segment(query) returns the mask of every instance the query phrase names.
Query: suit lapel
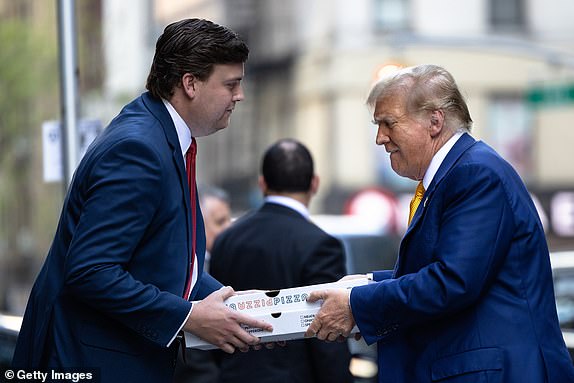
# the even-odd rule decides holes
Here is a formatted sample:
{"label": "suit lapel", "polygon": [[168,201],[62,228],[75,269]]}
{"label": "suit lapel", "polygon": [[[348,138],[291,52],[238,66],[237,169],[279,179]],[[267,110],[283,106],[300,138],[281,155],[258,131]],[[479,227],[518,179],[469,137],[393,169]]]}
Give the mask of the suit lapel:
{"label": "suit lapel", "polygon": [[440,166],[431,183],[428,189],[428,193],[424,194],[432,195],[437,186],[442,180],[445,176],[456,163],[462,155],[465,152],[472,146],[476,143],[475,139],[467,133],[464,133],[449,152]]}
{"label": "suit lapel", "polygon": [[[183,158],[179,141],[176,130],[170,115],[162,101],[155,100],[147,92],[142,95],[143,102],[146,106],[159,122],[163,129],[164,133],[172,151],[172,155],[175,162],[177,171],[181,182],[183,186],[187,185],[187,178],[185,172],[185,166],[183,162]],[[186,207],[189,207],[189,202],[186,201]]]}
{"label": "suit lapel", "polygon": [[[183,156],[176,129],[172,119],[164,104],[161,100],[157,100],[150,96],[149,92],[142,94],[142,99],[145,105],[148,109],[155,117],[159,122],[162,127],[168,143],[172,152],[172,156],[178,175],[180,181],[180,185],[187,198],[184,198],[184,204],[187,212],[186,217],[189,249],[191,249],[192,237],[192,224],[191,217],[190,194],[185,167],[183,160]],[[196,221],[203,229],[203,223],[201,211],[198,203],[197,208]],[[188,262],[191,262],[191,251],[188,251]]]}
{"label": "suit lapel", "polygon": [[423,214],[423,212],[437,187],[445,176],[455,164],[463,153],[477,141],[467,133],[464,133],[451,149],[441,164],[428,188],[425,192],[423,198],[405,235],[409,232],[411,228],[415,226]]}
{"label": "suit lapel", "polygon": [[399,271],[401,258],[404,253],[404,248],[409,241],[412,230],[416,227],[422,216],[438,185],[463,154],[467,150],[476,143],[475,139],[467,133],[464,133],[451,149],[441,164],[429,186],[428,190],[425,191],[423,198],[410,225],[409,225],[401,242],[399,254],[392,277],[395,277]]}

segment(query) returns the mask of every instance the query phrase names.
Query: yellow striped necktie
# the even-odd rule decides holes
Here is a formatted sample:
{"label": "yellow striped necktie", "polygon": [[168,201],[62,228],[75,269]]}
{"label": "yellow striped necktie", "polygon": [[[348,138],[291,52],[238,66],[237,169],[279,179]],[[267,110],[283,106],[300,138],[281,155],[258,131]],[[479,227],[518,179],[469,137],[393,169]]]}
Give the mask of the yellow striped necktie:
{"label": "yellow striped necktie", "polygon": [[410,209],[408,222],[409,226],[421,201],[425,191],[425,189],[422,181],[420,181],[417,186],[415,193],[410,203]]}

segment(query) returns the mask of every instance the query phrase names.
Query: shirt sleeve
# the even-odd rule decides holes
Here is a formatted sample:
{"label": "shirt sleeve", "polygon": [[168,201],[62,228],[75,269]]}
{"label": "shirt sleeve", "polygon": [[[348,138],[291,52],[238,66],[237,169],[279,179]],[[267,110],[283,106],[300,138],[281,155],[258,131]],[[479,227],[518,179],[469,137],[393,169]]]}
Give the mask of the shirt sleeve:
{"label": "shirt sleeve", "polygon": [[193,303],[188,313],[178,330],[175,333],[171,339],[167,344],[166,347],[169,348],[177,336],[182,330],[190,315],[194,307]]}

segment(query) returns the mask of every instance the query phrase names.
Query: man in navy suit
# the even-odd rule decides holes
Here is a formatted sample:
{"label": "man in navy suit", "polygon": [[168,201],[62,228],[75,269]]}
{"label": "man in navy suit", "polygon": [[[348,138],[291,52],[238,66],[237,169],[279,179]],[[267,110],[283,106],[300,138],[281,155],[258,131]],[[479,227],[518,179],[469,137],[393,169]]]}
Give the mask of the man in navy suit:
{"label": "man in navy suit", "polygon": [[[307,148],[300,142],[290,139],[282,139],[271,146],[264,154],[259,182],[265,201],[261,207],[241,218],[216,238],[212,253],[210,271],[216,278],[241,290],[257,289],[272,290],[336,281],[345,275],[345,257],[342,245],[337,239],[327,234],[309,220],[308,205],[318,188],[319,178],[315,175],[312,157]],[[262,382],[349,383],[353,381],[349,370],[350,354],[346,343],[330,344],[313,339],[289,341],[286,346],[252,353],[225,355],[221,356],[220,383],[245,382]]]}
{"label": "man in navy suit", "polygon": [[[181,330],[192,332],[228,352],[247,349],[260,341],[242,329],[241,323],[269,329],[269,325],[226,308],[222,301],[234,292],[203,272],[205,236],[201,211],[195,198],[195,210],[190,201],[196,186],[187,179],[184,155],[197,137],[208,135],[227,127],[235,104],[244,98],[241,83],[248,54],[248,47],[233,31],[205,20],[189,19],[170,24],[159,38],[147,83],[148,91],[127,105],[90,147],[77,169],[67,195],[53,243],[30,296],[13,361],[14,367],[32,370],[92,369],[101,382],[171,382]],[[193,306],[190,300],[204,299]]]}
{"label": "man in navy suit", "polygon": [[367,102],[374,110],[374,122],[378,127],[376,142],[389,153],[393,170],[400,175],[420,182],[422,199],[403,238],[395,270],[374,272],[372,277],[377,283],[354,288],[349,292],[336,290],[315,292],[309,300],[325,299],[321,311],[309,328],[307,335],[332,341],[341,336],[347,336],[355,321],[367,343],[378,343],[379,382],[502,382],[509,383],[574,382],[574,369],[562,337],[557,317],[548,249],[543,228],[527,189],[514,169],[490,147],[469,135],[472,121],[466,104],[452,76],[442,68],[431,64],[404,69],[380,81],[372,89]]}

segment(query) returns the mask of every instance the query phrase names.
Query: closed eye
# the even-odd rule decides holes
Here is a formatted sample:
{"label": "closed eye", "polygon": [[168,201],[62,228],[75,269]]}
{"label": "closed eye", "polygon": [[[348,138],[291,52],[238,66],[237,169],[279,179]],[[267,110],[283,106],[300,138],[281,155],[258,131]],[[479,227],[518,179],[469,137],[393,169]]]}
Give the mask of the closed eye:
{"label": "closed eye", "polygon": [[380,119],[376,119],[376,118],[372,120],[372,123],[378,126],[385,125],[383,126],[389,129],[391,129],[397,122],[397,121],[391,118],[387,118],[387,117]]}
{"label": "closed eye", "polygon": [[387,128],[392,129],[397,123],[397,121],[393,119],[389,118],[384,118],[382,122]]}
{"label": "closed eye", "polygon": [[239,86],[240,82],[238,79],[237,81],[229,82],[224,85],[231,90],[233,90]]}

